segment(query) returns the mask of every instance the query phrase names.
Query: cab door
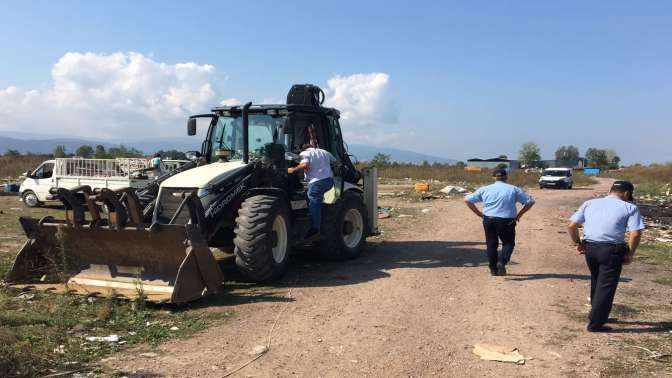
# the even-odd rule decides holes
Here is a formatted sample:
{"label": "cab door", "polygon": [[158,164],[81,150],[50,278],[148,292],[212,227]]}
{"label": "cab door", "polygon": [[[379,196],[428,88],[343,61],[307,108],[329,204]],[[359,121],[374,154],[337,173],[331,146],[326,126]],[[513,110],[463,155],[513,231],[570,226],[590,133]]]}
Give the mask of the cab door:
{"label": "cab door", "polygon": [[42,201],[46,200],[47,196],[49,195],[49,191],[54,185],[54,175],[53,177],[54,163],[52,162],[45,162],[32,173],[31,177],[34,181],[34,186],[33,190],[37,195],[39,200]]}
{"label": "cab door", "polygon": [[[344,189],[346,169],[345,164],[345,151],[341,148],[343,144],[340,126],[337,118],[332,115],[322,115],[324,125],[323,134],[325,139],[323,148],[329,151],[336,159],[336,163],[332,166],[334,170],[334,201],[339,200]],[[327,201],[327,197],[325,195],[325,202]]]}

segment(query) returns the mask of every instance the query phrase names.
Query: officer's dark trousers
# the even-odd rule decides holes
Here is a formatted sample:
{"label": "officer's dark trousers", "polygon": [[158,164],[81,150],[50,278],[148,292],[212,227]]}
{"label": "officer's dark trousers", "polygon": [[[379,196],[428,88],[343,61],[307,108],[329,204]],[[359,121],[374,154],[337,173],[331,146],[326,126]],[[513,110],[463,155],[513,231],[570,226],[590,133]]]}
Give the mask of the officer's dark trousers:
{"label": "officer's dark trousers", "polygon": [[[516,224],[515,219],[505,218],[489,217],[485,216],[483,219],[483,224],[485,232],[487,252],[490,270],[496,270],[497,261],[506,264],[509,262],[515,245],[515,228]],[[502,243],[501,253],[498,254],[498,248],[500,239]]]}
{"label": "officer's dark trousers", "polygon": [[613,301],[622,269],[624,255],[627,251],[626,244],[611,244],[586,242],[585,246],[586,250],[585,255],[587,264],[591,273],[591,304],[592,308],[589,317],[589,325],[595,327],[602,326],[607,320],[612,307]]}

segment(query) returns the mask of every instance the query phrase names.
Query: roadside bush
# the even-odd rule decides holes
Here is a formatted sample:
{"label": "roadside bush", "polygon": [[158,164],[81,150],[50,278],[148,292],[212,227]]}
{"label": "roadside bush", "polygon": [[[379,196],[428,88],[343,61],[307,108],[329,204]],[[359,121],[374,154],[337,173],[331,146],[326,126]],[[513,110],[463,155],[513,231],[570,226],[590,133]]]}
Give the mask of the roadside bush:
{"label": "roadside bush", "polygon": [[607,172],[604,176],[616,179],[631,181],[636,186],[635,194],[638,196],[660,196],[662,195],[669,196],[668,193],[672,193],[672,162],[665,164],[657,164],[649,166],[634,166]]}
{"label": "roadside bush", "polygon": [[51,158],[47,155],[21,155],[17,156],[9,155],[0,156],[0,178],[4,179],[8,177],[15,178],[27,171],[35,168],[45,160]]}
{"label": "roadside bush", "polygon": [[[435,164],[430,166],[426,165],[418,165],[393,163],[379,168],[378,173],[381,178],[398,180],[407,178],[415,180],[436,180],[448,183],[459,183],[476,187],[482,185],[492,183],[493,179],[491,170],[471,171],[465,171],[462,167]],[[539,173],[534,172],[526,173],[522,170],[513,170],[508,177],[511,184],[523,187],[535,187],[538,183]],[[595,184],[596,180],[581,173],[575,173],[574,180],[576,186]]]}

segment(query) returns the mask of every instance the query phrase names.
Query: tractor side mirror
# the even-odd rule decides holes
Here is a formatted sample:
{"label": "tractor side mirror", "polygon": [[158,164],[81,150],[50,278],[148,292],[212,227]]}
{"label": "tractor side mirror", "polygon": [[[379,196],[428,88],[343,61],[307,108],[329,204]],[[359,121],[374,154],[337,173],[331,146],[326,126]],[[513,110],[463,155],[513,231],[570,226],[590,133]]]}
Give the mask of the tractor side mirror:
{"label": "tractor side mirror", "polygon": [[191,161],[195,161],[199,159],[201,157],[201,153],[197,151],[187,151],[185,154],[186,158]]}
{"label": "tractor side mirror", "polygon": [[298,154],[287,151],[286,151],[284,155],[285,156],[285,160],[289,161],[298,162],[301,160],[301,156]]}
{"label": "tractor side mirror", "polygon": [[187,123],[187,132],[188,136],[192,136],[196,135],[196,128],[197,122],[196,118],[189,118],[188,122]]}

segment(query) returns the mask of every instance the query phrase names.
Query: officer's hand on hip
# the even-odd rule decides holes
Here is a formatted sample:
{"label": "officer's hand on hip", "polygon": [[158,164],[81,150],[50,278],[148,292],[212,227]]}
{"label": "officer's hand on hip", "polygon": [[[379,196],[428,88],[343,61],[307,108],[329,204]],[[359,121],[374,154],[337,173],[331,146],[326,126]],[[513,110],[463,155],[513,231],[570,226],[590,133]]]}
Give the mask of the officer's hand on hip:
{"label": "officer's hand on hip", "polygon": [[585,254],[585,247],[583,243],[580,243],[576,245],[576,249],[578,254],[581,255]]}
{"label": "officer's hand on hip", "polygon": [[627,252],[623,257],[623,263],[624,265],[628,265],[632,263],[634,255],[632,252]]}

